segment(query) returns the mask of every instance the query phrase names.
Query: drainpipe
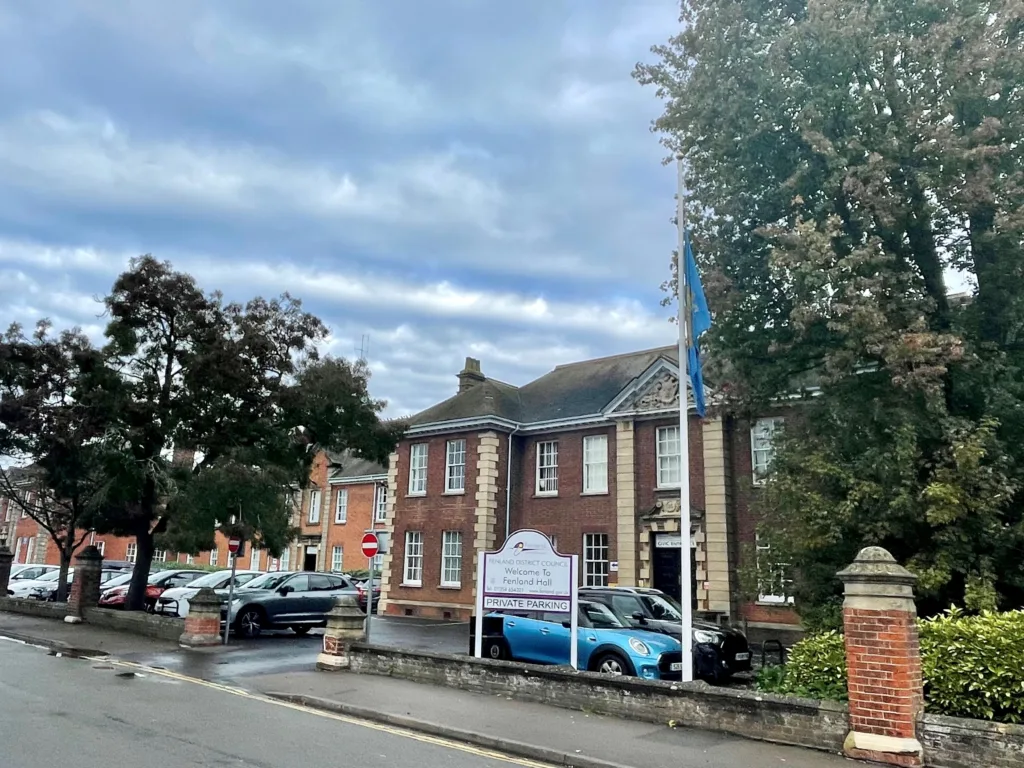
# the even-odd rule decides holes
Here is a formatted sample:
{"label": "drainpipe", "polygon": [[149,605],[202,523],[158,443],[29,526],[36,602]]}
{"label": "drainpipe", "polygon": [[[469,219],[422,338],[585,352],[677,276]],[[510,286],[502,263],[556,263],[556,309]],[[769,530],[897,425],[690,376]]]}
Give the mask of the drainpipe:
{"label": "drainpipe", "polygon": [[512,439],[518,430],[518,425],[508,434],[507,455],[506,501],[505,540],[507,541],[510,535],[511,492],[512,466],[512,457],[511,453],[512,447]]}

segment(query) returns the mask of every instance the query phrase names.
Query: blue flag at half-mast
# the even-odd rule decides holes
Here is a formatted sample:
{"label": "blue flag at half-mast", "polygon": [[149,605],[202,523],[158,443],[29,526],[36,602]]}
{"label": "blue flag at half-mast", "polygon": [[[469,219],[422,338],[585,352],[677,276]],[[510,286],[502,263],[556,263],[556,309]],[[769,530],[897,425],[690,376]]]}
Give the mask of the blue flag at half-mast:
{"label": "blue flag at half-mast", "polygon": [[687,365],[696,411],[703,418],[706,413],[702,368],[698,343],[699,337],[711,327],[711,317],[704,294],[691,246],[688,229],[684,234],[684,260],[686,295],[685,296]]}

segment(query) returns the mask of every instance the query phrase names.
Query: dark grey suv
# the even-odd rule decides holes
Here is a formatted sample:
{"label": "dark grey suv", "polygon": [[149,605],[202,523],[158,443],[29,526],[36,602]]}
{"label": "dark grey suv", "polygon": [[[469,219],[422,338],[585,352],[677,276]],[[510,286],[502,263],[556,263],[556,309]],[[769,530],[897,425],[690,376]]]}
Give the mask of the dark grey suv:
{"label": "dark grey suv", "polygon": [[290,628],[298,634],[305,634],[312,628],[326,626],[326,615],[333,606],[335,597],[349,595],[355,598],[357,594],[356,586],[349,577],[340,574],[313,572],[278,572],[258,578],[236,591],[231,605],[224,605],[221,616],[229,621],[235,633],[245,638],[256,638],[265,630]]}

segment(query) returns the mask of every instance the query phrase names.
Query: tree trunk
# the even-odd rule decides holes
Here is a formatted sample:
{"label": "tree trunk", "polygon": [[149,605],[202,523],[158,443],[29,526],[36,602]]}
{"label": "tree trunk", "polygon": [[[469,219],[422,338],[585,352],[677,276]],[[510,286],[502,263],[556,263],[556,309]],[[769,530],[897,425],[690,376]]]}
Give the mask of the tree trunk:
{"label": "tree trunk", "polygon": [[68,572],[74,552],[75,534],[75,530],[72,526],[65,534],[63,542],[59,542],[60,568],[57,590],[55,598],[58,603],[68,600],[69,592],[67,580]]}
{"label": "tree trunk", "polygon": [[147,608],[145,594],[155,548],[152,534],[147,527],[138,531],[135,538],[137,546],[136,561],[125,605],[125,610],[143,610]]}

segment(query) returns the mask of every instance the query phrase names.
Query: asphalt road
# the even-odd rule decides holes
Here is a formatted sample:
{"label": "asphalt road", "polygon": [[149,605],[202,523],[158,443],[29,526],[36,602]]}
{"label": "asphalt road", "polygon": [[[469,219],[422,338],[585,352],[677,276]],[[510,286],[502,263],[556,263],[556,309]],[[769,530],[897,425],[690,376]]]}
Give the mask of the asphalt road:
{"label": "asphalt road", "polygon": [[[252,676],[311,670],[322,647],[322,630],[316,630],[308,636],[300,637],[289,631],[263,633],[257,640],[232,639],[232,647],[214,652],[182,654],[176,650],[163,653],[142,653],[120,654],[120,658],[210,681],[237,682]],[[464,623],[443,623],[429,620],[386,617],[373,617],[371,629],[371,642],[392,647],[442,653],[468,653],[469,626]]]}
{"label": "asphalt road", "polygon": [[378,725],[313,712],[218,687],[156,674],[138,674],[106,662],[55,656],[35,648],[0,639],[0,765],[21,768],[51,768],[58,765],[72,765],[76,768],[109,768],[116,765],[137,768],[301,768],[336,768],[340,765],[376,768],[493,768],[510,763],[527,766],[536,764]]}

